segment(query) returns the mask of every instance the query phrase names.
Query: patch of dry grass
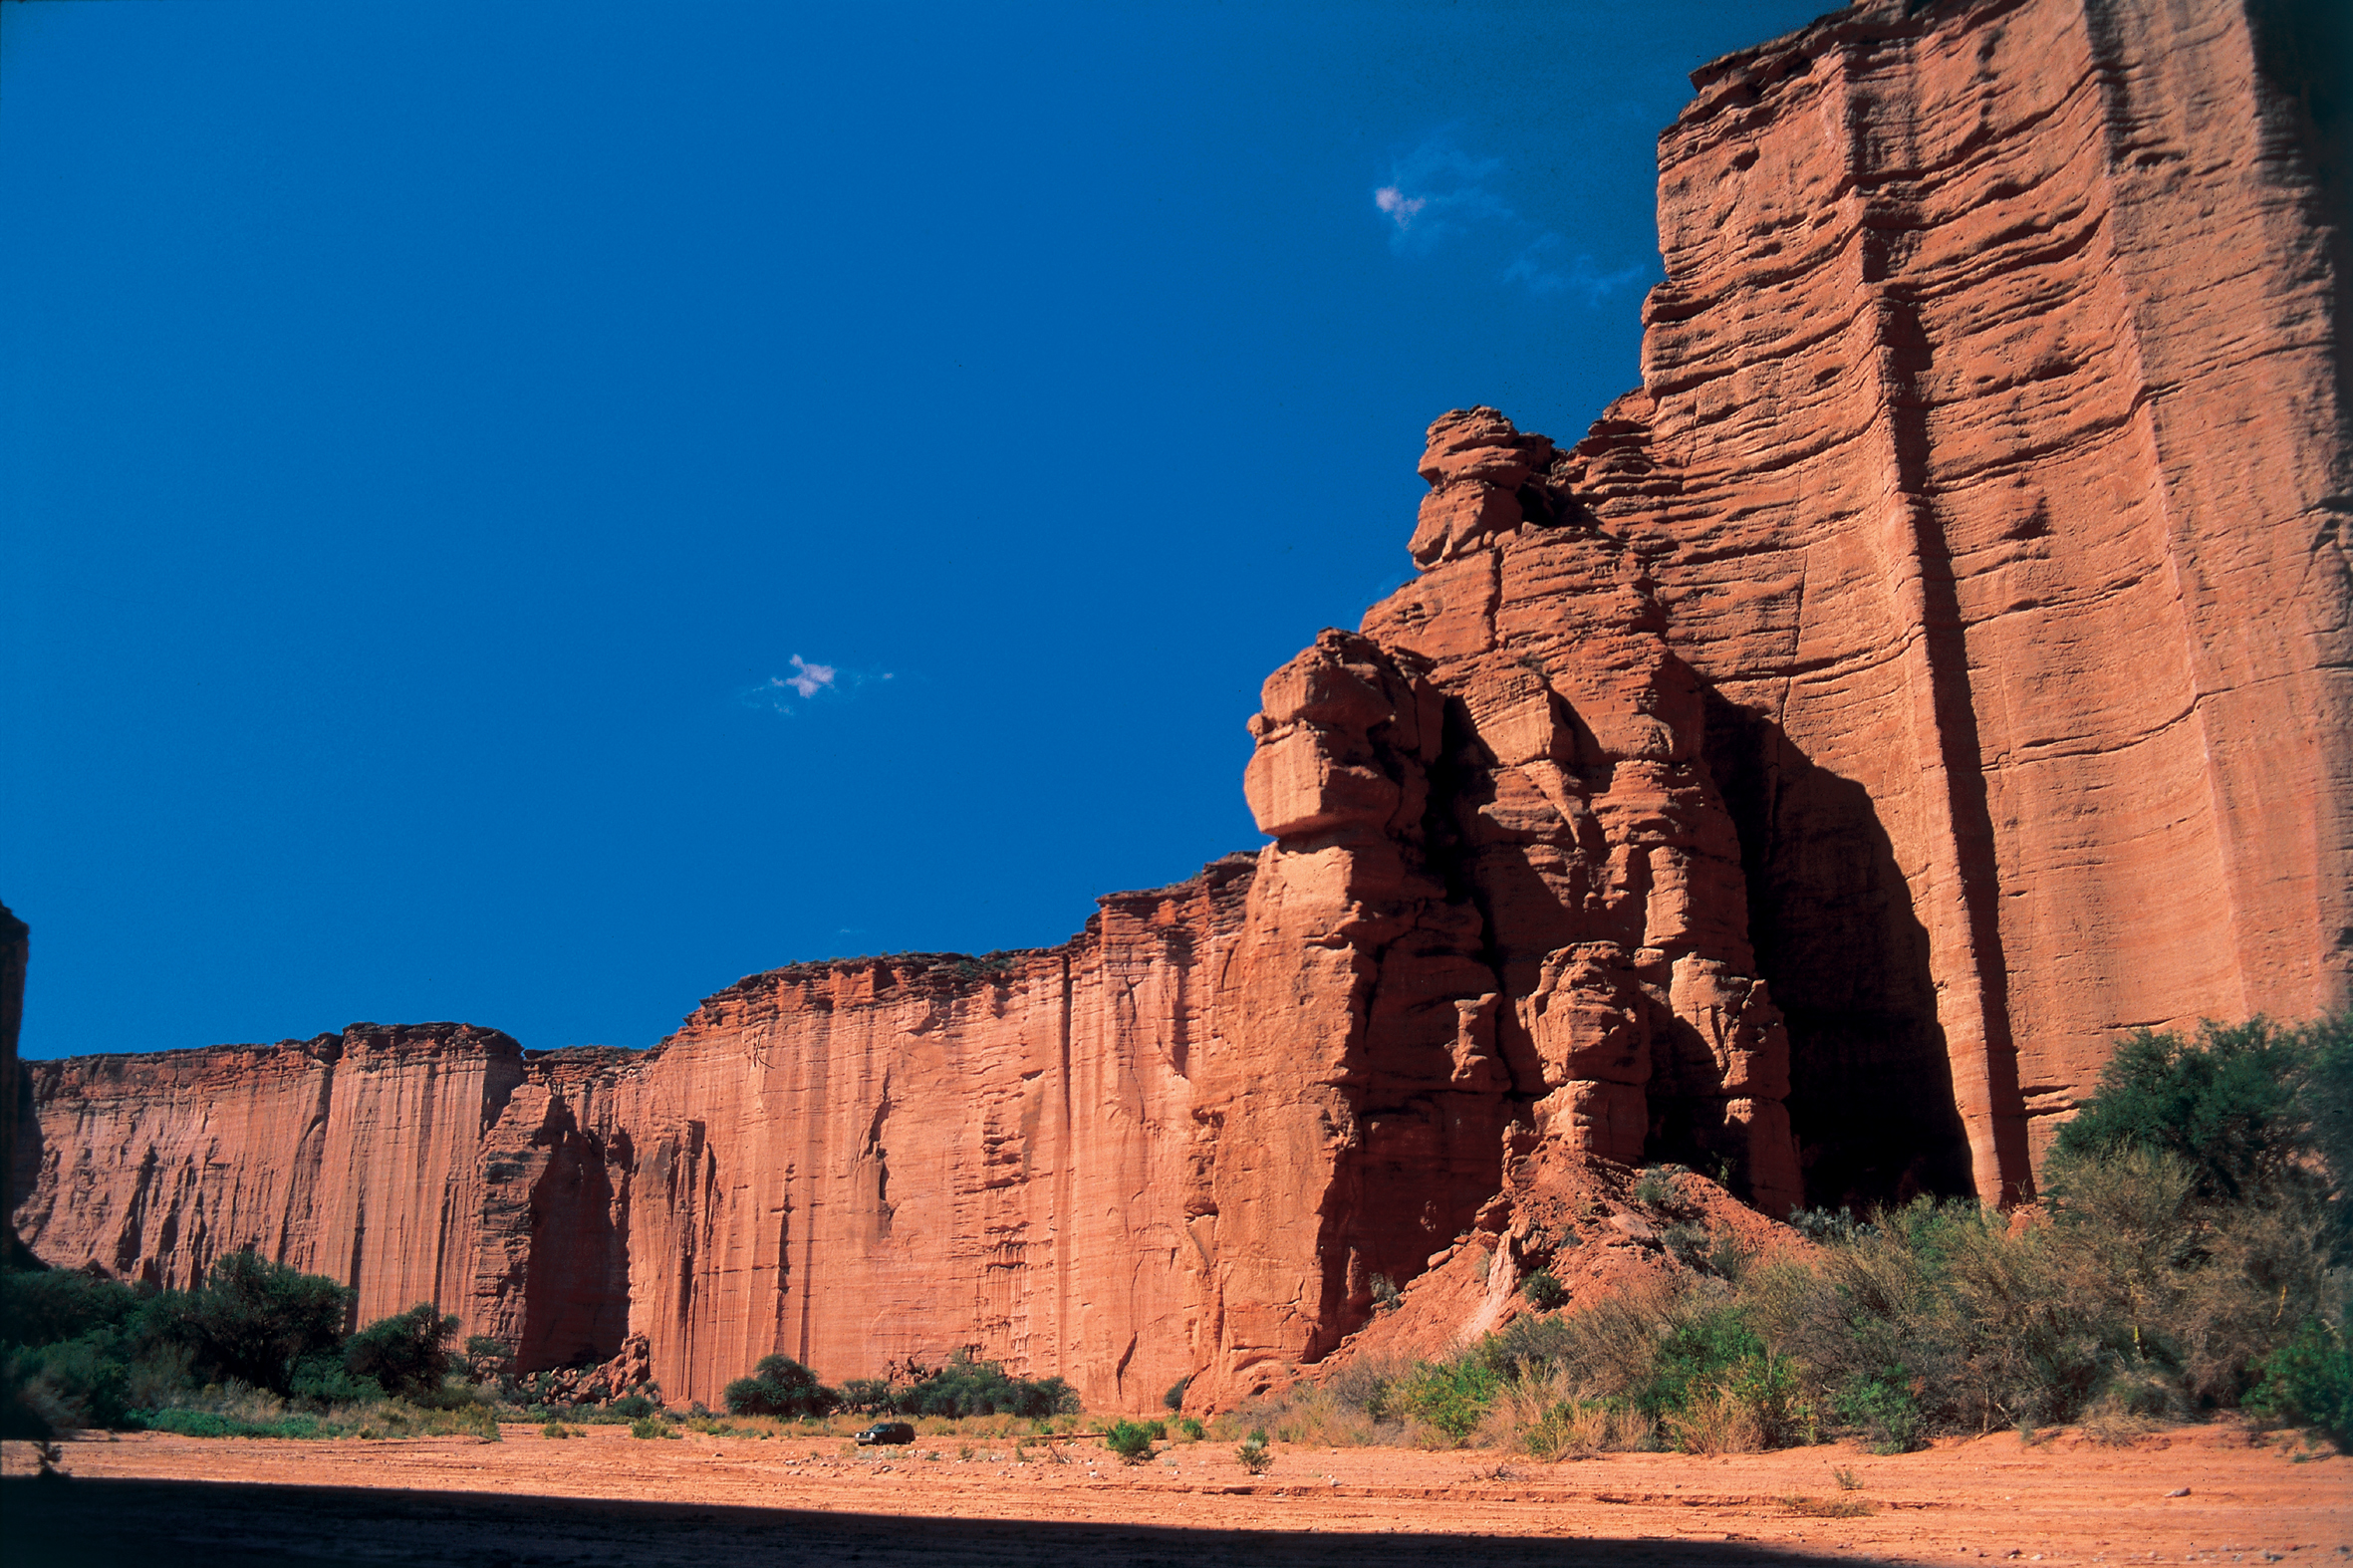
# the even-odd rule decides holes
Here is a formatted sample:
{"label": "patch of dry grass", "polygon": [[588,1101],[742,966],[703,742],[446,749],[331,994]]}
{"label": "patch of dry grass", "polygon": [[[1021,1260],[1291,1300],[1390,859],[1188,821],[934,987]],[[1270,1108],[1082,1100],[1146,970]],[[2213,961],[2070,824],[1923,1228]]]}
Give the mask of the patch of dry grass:
{"label": "patch of dry grass", "polygon": [[1815,1518],[1850,1518],[1867,1516],[1877,1511],[1877,1504],[1866,1498],[1852,1497],[1823,1498],[1806,1495],[1787,1495],[1777,1500],[1791,1513]]}

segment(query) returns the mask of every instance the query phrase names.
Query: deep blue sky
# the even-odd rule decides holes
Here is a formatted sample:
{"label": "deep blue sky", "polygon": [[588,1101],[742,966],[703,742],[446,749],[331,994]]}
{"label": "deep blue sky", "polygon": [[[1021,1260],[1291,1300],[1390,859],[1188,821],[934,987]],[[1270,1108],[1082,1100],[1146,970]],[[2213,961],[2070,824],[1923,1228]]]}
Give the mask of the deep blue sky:
{"label": "deep blue sky", "polygon": [[1825,3],[1035,6],[216,4],[0,4],[0,892],[35,931],[23,1046],[31,1057],[308,1035],[356,1020],[474,1020],[543,1046],[653,1043],[703,995],[750,971],[830,954],[1050,944],[1078,929],[1100,893],[1178,880],[1215,855],[1260,844],[1238,791],[1258,682],[1326,625],[1348,625],[1407,573],[1422,428],[1441,410],[1482,400],[1568,439],[1637,378],[1638,301],[1657,276],[1653,148],[1700,61],[1801,25]]}

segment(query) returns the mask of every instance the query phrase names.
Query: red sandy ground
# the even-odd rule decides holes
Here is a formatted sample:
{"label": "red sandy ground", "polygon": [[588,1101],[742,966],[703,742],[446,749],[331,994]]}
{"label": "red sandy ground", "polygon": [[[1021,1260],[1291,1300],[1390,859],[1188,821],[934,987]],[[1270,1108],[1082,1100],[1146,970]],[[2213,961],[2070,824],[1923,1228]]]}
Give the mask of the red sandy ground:
{"label": "red sandy ground", "polygon": [[[1728,1457],[1623,1453],[1550,1465],[1488,1453],[1283,1447],[1265,1477],[1244,1473],[1229,1444],[1178,1444],[1144,1467],[1124,1468],[1094,1442],[1063,1444],[1073,1462],[1013,1464],[1011,1443],[974,1441],[974,1459],[957,1461],[958,1438],[847,1455],[837,1438],[634,1440],[619,1427],[558,1442],[516,1426],[495,1445],[468,1438],[315,1441],[186,1438],[148,1434],[64,1444],[65,1482],[31,1480],[28,1444],[0,1444],[6,1564],[130,1561],[183,1568],[216,1562],[727,1563],[833,1562],[1409,1562],[1461,1554],[1485,1563],[1849,1561],[2114,1563],[2136,1560],[2340,1564],[2353,1561],[2353,1458],[2294,1459],[2292,1446],[2220,1423],[2163,1432],[2122,1449],[2062,1436],[2030,1447],[2008,1433],[1886,1458],[1843,1444]],[[1842,1518],[1800,1514],[1784,1498],[1868,1502],[1871,1513]]]}

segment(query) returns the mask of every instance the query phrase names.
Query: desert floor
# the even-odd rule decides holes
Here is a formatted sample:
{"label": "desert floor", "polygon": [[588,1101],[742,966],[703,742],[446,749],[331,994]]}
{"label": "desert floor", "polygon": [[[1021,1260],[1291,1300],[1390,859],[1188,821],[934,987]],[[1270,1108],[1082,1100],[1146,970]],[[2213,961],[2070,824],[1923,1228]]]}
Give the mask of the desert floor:
{"label": "desert floor", "polygon": [[2121,1449],[2061,1435],[2030,1447],[2010,1432],[1886,1458],[1843,1444],[1728,1457],[1623,1453],[1550,1465],[1477,1452],[1282,1447],[1269,1474],[1248,1476],[1227,1444],[1179,1444],[1144,1467],[1125,1468],[1094,1442],[1066,1442],[1058,1464],[1031,1438],[1027,1464],[1001,1439],[957,1458],[958,1438],[909,1449],[847,1451],[839,1440],[713,1438],[635,1440],[617,1427],[558,1441],[517,1425],[496,1445],[470,1438],[291,1441],[136,1435],[64,1443],[65,1480],[33,1478],[29,1444],[0,1444],[0,1558],[10,1568],[119,1563],[184,1568],[229,1564],[699,1565],[841,1563],[910,1568],[916,1564],[1381,1564],[1456,1560],[1486,1564],[1715,1564],[1816,1561],[2120,1563],[2135,1560],[2353,1564],[2353,1457],[2321,1457],[2223,1422],[2157,1433]]}

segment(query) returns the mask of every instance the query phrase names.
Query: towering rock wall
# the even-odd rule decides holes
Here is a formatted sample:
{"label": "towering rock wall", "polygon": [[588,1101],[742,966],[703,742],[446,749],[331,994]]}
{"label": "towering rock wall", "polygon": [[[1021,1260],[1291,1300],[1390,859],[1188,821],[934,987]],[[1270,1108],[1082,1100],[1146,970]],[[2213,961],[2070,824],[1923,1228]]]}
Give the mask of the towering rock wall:
{"label": "towering rock wall", "polygon": [[1094,1406],[1145,1408],[1181,1375],[1204,1404],[1233,1400],[1317,1359],[1473,1226],[1504,1231],[1578,1162],[1675,1159],[1720,1176],[1766,1211],[1939,1190],[2009,1199],[2124,1028],[2343,1006],[2353,942],[2353,637],[2343,523],[2349,484],[2332,235],[2253,28],[2233,9],[1956,0],[1859,7],[1698,73],[1699,99],[1662,139],[1661,228],[1670,277],[1646,305],[1645,381],[1567,450],[1481,407],[1432,425],[1411,584],[1268,678],[1244,791],[1269,845],[1168,890],[1116,896],[1070,944],[986,959],[900,957],[778,969],[720,992],[654,1051],[527,1053],[495,1030],[364,1026],[309,1042],[32,1065],[16,1160],[19,1230],[45,1259],[179,1284],[243,1245],[354,1283],[362,1319],[431,1298],[535,1371],[640,1355],[671,1397],[705,1399],[774,1350],[841,1380],[971,1345],[1027,1374],[1070,1377]]}
{"label": "towering rock wall", "polygon": [[[1661,140],[1661,233],[1669,280],[1646,303],[1645,387],[1609,410],[1566,478],[1654,572],[1671,642],[1727,706],[1716,768],[1740,803],[1764,965],[1796,1023],[1799,1134],[1819,1146],[1949,1074],[1976,1190],[2011,1194],[2122,1029],[2264,1011],[2295,1017],[2344,1002],[2353,949],[2353,664],[2347,575],[2348,458],[2333,235],[2292,102],[2257,69],[2264,40],[2237,5],[1982,3],[1859,8],[1697,73],[1698,98]],[[1833,1164],[1892,1163],[1939,1131],[1915,1113],[1883,1151],[1852,1144]]]}

